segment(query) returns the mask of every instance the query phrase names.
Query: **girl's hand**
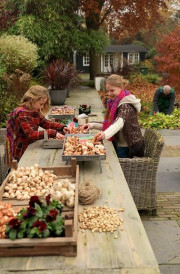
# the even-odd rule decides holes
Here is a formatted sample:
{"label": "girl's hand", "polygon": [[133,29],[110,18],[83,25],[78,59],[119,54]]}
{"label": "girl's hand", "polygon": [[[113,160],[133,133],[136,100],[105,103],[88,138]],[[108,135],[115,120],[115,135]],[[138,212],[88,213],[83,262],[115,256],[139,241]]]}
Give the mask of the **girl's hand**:
{"label": "girl's hand", "polygon": [[86,131],[90,130],[90,127],[91,129],[90,123],[88,123],[86,124],[81,126],[83,130],[88,130]]}
{"label": "girl's hand", "polygon": [[68,127],[64,127],[63,129],[63,133],[66,134],[70,133],[70,129],[69,131]]}
{"label": "girl's hand", "polygon": [[66,137],[58,132],[56,134],[56,138],[59,139],[64,139]]}
{"label": "girl's hand", "polygon": [[98,132],[100,133],[95,134],[95,136],[94,136],[96,140],[100,141],[101,140],[105,139],[105,135],[103,131]]}

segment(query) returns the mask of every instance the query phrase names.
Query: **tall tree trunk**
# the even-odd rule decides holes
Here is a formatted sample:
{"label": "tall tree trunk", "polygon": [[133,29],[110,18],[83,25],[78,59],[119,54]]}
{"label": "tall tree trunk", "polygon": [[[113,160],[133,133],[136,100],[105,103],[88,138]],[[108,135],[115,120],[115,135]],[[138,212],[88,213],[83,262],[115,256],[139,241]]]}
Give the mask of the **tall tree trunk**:
{"label": "tall tree trunk", "polygon": [[[90,74],[90,79],[93,80],[96,75],[97,74],[101,73],[101,57],[100,53],[95,52],[93,49],[90,49],[89,56],[90,54],[90,68],[89,66]],[[91,10],[86,17],[86,21],[87,31],[89,32],[92,30],[98,31],[99,29],[100,16],[100,12],[98,13],[93,10]],[[105,0],[96,0],[94,1],[96,5],[95,6],[97,10],[101,11],[102,9],[103,3],[104,5]]]}
{"label": "tall tree trunk", "polygon": [[89,66],[90,74],[90,80],[94,80],[94,78],[96,75],[101,73],[101,54],[94,51],[95,50],[90,50],[90,68]]}

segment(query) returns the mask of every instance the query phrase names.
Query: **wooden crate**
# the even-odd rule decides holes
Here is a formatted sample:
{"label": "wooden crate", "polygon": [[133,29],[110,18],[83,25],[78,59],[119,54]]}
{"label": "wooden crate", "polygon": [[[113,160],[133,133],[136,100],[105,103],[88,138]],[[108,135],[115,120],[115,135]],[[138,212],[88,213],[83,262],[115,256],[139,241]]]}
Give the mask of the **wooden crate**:
{"label": "wooden crate", "polygon": [[63,115],[57,114],[49,114],[48,117],[49,119],[53,119],[61,121],[61,120],[66,119],[71,119],[75,118],[75,114],[61,114]]}
{"label": "wooden crate", "polygon": [[0,184],[2,183],[6,176],[8,172],[9,165],[7,163],[6,146],[6,128],[1,128],[0,131]]}
{"label": "wooden crate", "polygon": [[9,165],[7,163],[7,159],[5,151],[4,152],[2,148],[1,150],[1,144],[0,147],[0,186],[1,184],[5,178],[8,173]]}
{"label": "wooden crate", "polygon": [[53,148],[53,149],[58,148],[62,149],[63,147],[64,140],[60,139],[46,139],[48,140],[44,140],[43,143],[43,147],[44,149],[48,149]]}
{"label": "wooden crate", "polygon": [[[52,114],[52,112],[49,113],[48,116],[49,119],[56,119],[60,121],[63,119],[71,119],[75,118],[75,112],[76,107],[74,106],[67,106],[67,108],[70,108],[74,110],[74,112],[71,114],[64,114],[66,113],[62,114]],[[65,107],[63,106],[61,107],[58,108],[61,109]]]}
{"label": "wooden crate", "polygon": [[[76,159],[72,159],[71,165],[58,167],[41,167],[45,170],[53,170],[55,175],[59,178],[67,178],[76,184],[75,193],[75,202],[74,209],[70,209],[66,207],[63,210],[62,215],[67,217],[67,220],[65,220],[65,237],[51,237],[43,239],[36,238],[30,239],[26,238],[13,240],[7,239],[0,239],[0,257],[19,256],[38,256],[47,255],[70,256],[77,256],[77,235],[78,213],[78,194],[79,172],[79,167],[76,163]],[[9,174],[0,188],[0,200],[12,203],[14,207],[21,207],[27,205],[28,201],[24,200],[22,201],[15,199],[6,199],[2,197],[4,192],[4,188],[8,180]]]}

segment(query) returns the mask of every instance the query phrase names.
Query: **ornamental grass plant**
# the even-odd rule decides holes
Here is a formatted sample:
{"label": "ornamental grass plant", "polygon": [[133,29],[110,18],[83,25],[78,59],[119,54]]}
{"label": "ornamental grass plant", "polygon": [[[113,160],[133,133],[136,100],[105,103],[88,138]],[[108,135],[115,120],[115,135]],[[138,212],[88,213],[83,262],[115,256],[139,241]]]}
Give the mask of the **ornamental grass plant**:
{"label": "ornamental grass plant", "polygon": [[65,61],[61,59],[57,59],[53,61],[49,64],[49,65],[45,70],[44,72],[45,80],[48,84],[50,84],[51,89],[56,90],[61,90],[68,89],[77,85],[79,81],[79,77],[78,76],[79,72],[75,67],[75,66],[66,61]]}

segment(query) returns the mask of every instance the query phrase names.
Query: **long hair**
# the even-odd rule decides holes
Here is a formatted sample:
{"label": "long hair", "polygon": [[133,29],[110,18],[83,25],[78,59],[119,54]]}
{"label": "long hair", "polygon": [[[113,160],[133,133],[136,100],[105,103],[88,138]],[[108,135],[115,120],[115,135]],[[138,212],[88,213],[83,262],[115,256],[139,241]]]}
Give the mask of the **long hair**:
{"label": "long hair", "polygon": [[32,108],[32,103],[37,101],[41,99],[46,97],[47,99],[47,100],[42,109],[41,110],[41,111],[44,115],[48,113],[50,106],[50,98],[48,90],[44,87],[39,85],[34,85],[36,86],[33,86],[26,92],[21,100],[20,106],[27,108],[29,110],[33,109]]}
{"label": "long hair", "polygon": [[122,76],[115,74],[113,74],[109,76],[106,80],[106,84],[108,83],[110,85],[117,87],[123,87],[127,86],[128,82],[129,84],[128,80],[125,80]]}

